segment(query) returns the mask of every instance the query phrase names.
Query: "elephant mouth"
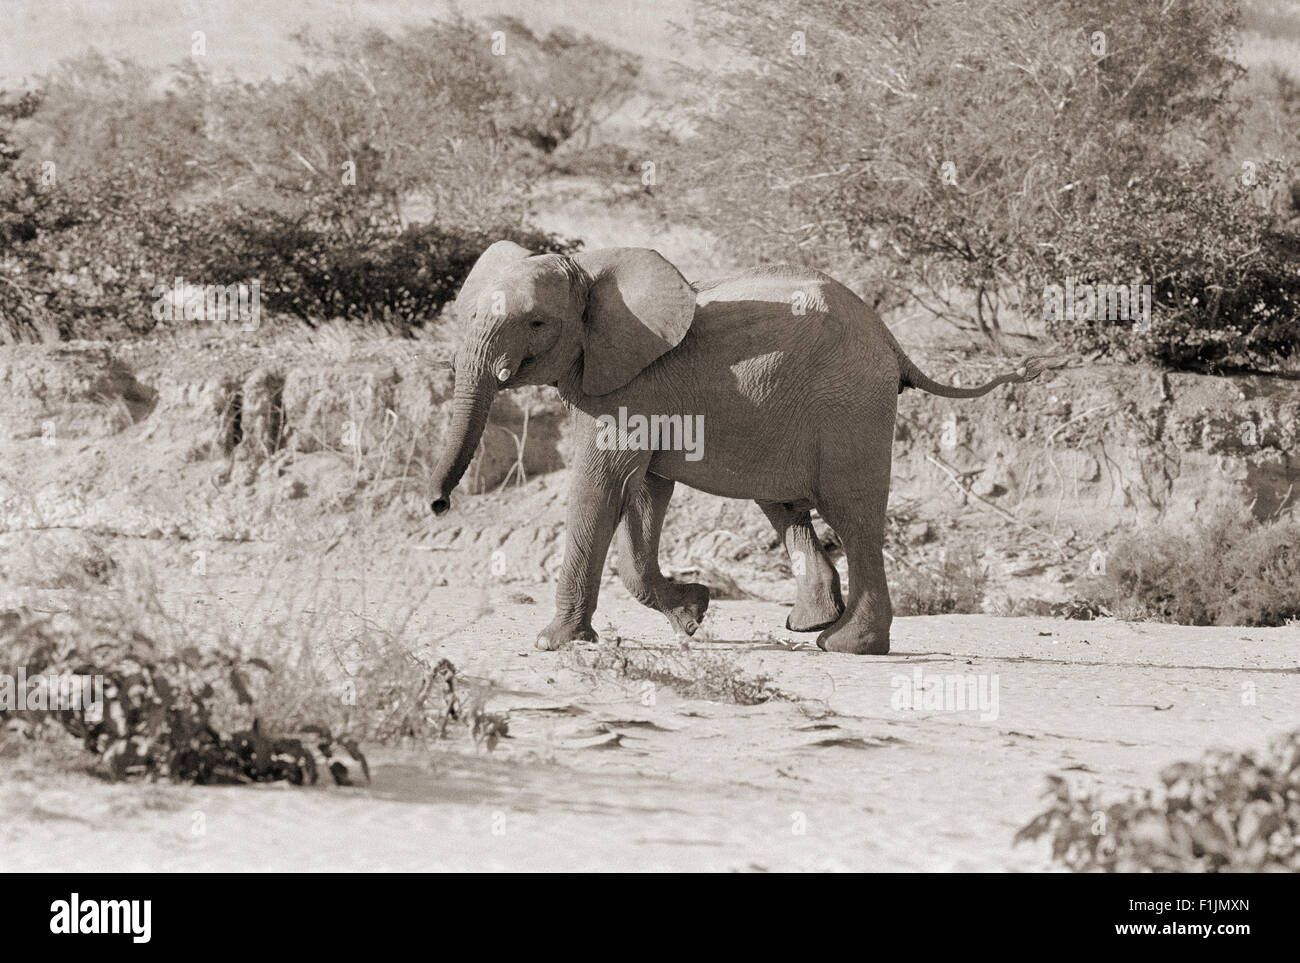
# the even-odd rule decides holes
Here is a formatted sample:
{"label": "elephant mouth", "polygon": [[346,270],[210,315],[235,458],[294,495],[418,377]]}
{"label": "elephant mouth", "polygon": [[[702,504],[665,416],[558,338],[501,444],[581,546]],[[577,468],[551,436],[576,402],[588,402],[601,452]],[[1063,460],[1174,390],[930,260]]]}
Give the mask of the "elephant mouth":
{"label": "elephant mouth", "polygon": [[506,387],[519,384],[523,375],[529,370],[530,366],[534,360],[533,356],[525,356],[510,377],[500,383],[502,387]]}

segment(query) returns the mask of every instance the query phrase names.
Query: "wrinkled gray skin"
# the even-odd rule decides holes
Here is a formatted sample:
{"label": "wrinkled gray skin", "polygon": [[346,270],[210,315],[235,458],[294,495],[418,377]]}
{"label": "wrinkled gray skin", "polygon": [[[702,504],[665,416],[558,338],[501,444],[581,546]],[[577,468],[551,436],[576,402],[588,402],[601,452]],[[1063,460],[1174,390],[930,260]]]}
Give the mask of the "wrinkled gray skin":
{"label": "wrinkled gray skin", "polygon": [[[797,601],[786,623],[794,631],[819,631],[818,646],[835,652],[888,653],[892,612],[881,555],[897,395],[907,386],[954,398],[978,397],[1000,384],[1028,381],[1043,369],[1036,361],[974,389],[936,384],[914,367],[877,315],[848,289],[819,272],[793,267],[764,268],[692,286],[657,252],[629,247],[538,257],[512,242],[500,241],[486,250],[464,283],[456,306],[470,329],[456,356],[454,412],[445,450],[435,471],[433,513],[442,515],[477,448],[497,391],[524,385],[554,385],[575,414],[576,440],[571,470],[566,546],[557,584],[555,617],[536,639],[539,648],[552,649],[574,639],[590,640],[602,570],[611,540],[617,538],[620,576],[635,598],[664,614],[677,631],[694,633],[710,602],[705,585],[670,581],[658,567],[658,542],[666,508],[676,482],[718,495],[756,500],[784,542],[798,579]],[[703,457],[691,462],[683,451],[601,450],[596,443],[598,415],[616,415],[622,406],[631,415],[704,415]],[[813,531],[811,508],[817,509],[844,544],[850,574],[847,604],[842,598],[839,576]]]}

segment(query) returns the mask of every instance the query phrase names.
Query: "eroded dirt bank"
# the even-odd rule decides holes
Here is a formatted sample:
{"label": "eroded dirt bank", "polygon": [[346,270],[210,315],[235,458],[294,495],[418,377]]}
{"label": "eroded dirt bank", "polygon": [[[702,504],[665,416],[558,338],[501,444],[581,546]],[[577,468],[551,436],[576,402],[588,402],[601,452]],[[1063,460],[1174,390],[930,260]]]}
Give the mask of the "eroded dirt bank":
{"label": "eroded dirt bank", "polygon": [[[0,555],[17,551],[10,573],[40,566],[21,552],[54,547],[93,553],[85,539],[154,538],[199,551],[228,540],[267,548],[374,541],[389,551],[432,550],[443,563],[436,576],[454,584],[546,578],[559,554],[569,419],[552,391],[533,388],[499,398],[481,449],[448,518],[435,523],[427,511],[427,477],[446,425],[452,381],[445,346],[421,341],[333,339],[323,335],[314,343],[192,338],[177,342],[13,347],[0,352]],[[923,560],[966,538],[977,540],[990,573],[991,599],[1063,598],[1109,533],[1164,517],[1193,518],[1201,504],[1223,499],[1251,506],[1260,518],[1273,513],[1300,479],[1300,383],[1278,379],[1167,375],[1141,368],[1095,367],[1073,370],[971,402],[955,402],[910,391],[902,394],[895,449],[891,542],[895,558]],[[788,575],[788,568],[756,507],[679,489],[666,527],[664,551],[669,568],[712,568],[739,584]],[[917,355],[936,377],[971,382],[991,374],[990,363]]]}

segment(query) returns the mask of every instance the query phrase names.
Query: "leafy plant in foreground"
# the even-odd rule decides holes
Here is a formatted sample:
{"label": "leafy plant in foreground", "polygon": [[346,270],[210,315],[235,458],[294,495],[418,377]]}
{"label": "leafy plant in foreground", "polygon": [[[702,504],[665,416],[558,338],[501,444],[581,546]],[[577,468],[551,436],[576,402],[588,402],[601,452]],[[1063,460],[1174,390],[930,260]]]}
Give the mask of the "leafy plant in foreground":
{"label": "leafy plant in foreground", "polygon": [[1048,776],[1048,807],[1015,834],[1016,843],[1050,837],[1053,857],[1074,871],[1260,872],[1300,870],[1300,730],[1276,738],[1264,753],[1213,751],[1198,762],[1179,762],[1161,772],[1162,788],[1107,804],[1090,794],[1076,794],[1063,777]]}

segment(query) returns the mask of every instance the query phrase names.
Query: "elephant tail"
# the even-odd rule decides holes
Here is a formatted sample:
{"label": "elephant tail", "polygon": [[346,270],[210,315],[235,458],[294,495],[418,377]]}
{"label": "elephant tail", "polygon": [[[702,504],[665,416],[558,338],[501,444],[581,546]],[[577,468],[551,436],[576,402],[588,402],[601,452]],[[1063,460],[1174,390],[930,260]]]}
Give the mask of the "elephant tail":
{"label": "elephant tail", "polygon": [[908,387],[916,388],[938,396],[950,398],[973,398],[983,396],[1002,384],[1024,383],[1034,380],[1045,371],[1063,367],[1070,362],[1070,356],[1031,356],[1024,359],[1016,369],[999,375],[984,384],[969,388],[947,385],[936,381],[923,373],[905,353],[895,338],[886,329],[890,344],[898,359],[900,371],[899,392]]}

